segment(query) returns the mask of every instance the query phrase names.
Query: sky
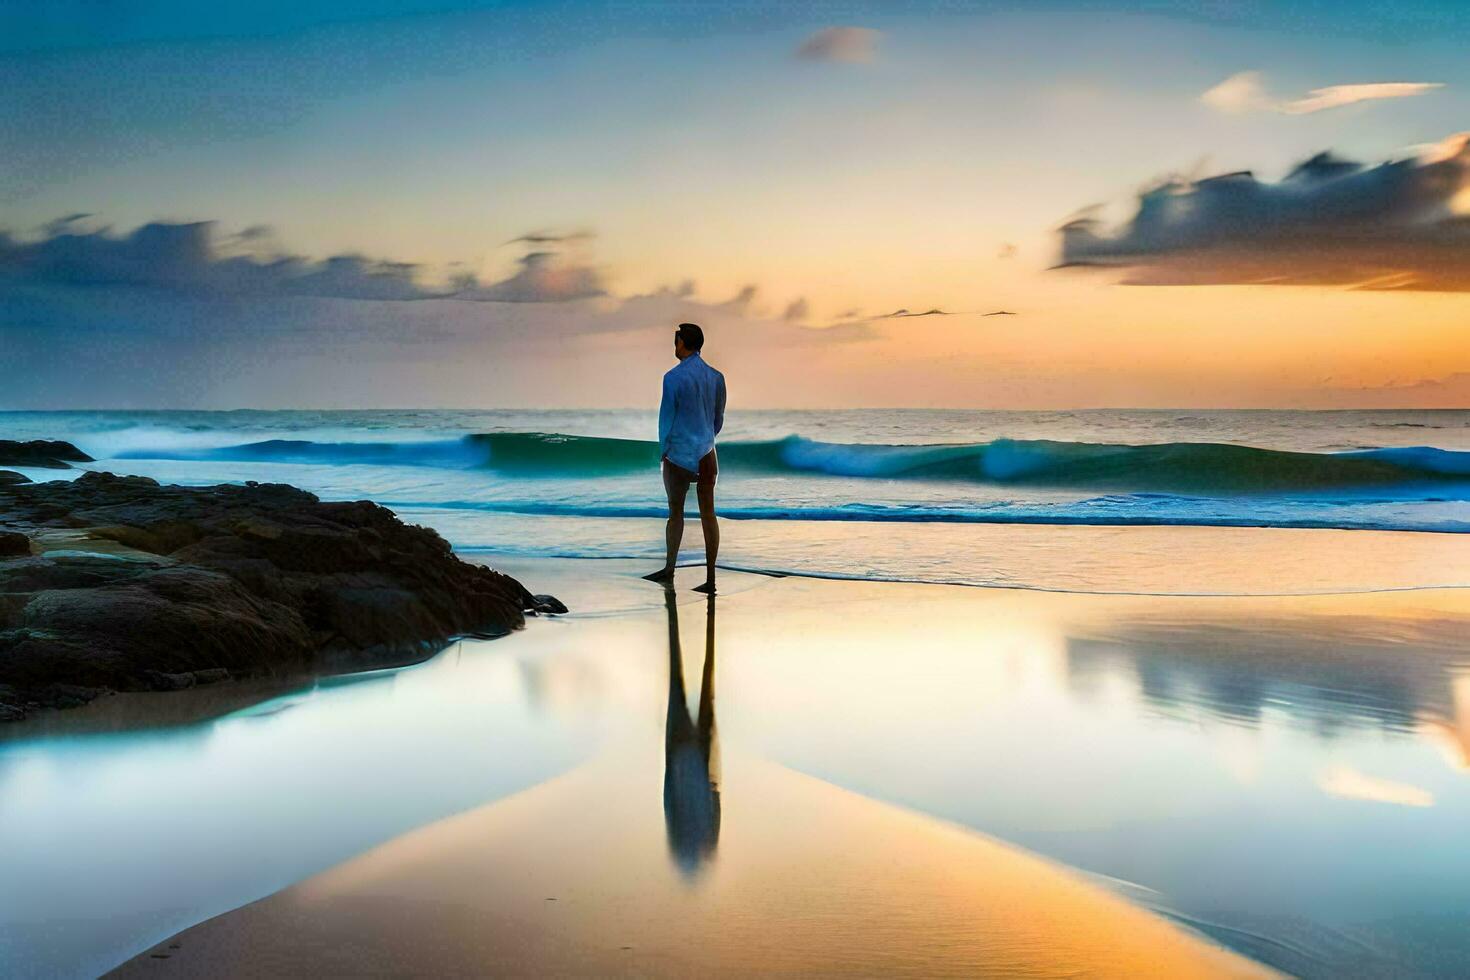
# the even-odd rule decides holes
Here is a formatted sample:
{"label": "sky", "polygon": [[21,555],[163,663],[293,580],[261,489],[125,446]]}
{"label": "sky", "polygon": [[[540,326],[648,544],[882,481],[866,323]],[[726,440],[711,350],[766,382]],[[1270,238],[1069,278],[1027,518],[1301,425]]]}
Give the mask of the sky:
{"label": "sky", "polygon": [[701,322],[738,407],[1470,407],[1470,153],[1457,135],[1470,128],[1470,9],[1459,3],[677,3],[362,1],[0,3],[0,408],[465,407],[643,407],[655,404],[678,321]]}

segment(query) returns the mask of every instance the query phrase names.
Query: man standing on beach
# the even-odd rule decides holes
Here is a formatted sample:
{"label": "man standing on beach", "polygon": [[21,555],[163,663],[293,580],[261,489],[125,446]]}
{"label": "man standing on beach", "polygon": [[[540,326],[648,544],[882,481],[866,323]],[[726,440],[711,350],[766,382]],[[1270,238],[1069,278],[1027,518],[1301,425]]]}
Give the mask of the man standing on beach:
{"label": "man standing on beach", "polygon": [[719,529],[714,506],[714,492],[718,469],[714,442],[723,425],[726,391],[723,374],[707,365],[700,354],[704,343],[703,331],[697,324],[681,323],[675,333],[674,352],[680,363],[664,374],[659,423],[659,440],[663,480],[669,504],[669,516],[666,527],[666,559],[664,567],[644,578],[660,582],[672,582],[683,532],[686,495],[691,483],[696,484],[698,506],[705,542],[707,580],[695,590],[711,594],[715,593],[715,569],[719,544]]}

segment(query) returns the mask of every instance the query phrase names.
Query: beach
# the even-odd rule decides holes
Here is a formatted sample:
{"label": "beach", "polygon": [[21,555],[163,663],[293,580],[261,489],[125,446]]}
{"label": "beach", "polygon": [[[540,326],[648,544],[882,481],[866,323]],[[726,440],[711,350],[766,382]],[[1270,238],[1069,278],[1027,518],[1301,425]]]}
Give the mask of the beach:
{"label": "beach", "polygon": [[169,0],[0,0],[0,737],[0,978],[529,977],[1470,978],[1470,58],[1470,2],[612,2],[576,0],[334,0],[217,4]]}
{"label": "beach", "polygon": [[[671,608],[632,561],[520,560],[507,571],[581,599],[578,612],[497,641],[462,641],[421,666],[329,680],[159,729],[149,720],[161,699],[221,699],[227,688],[116,697],[52,717],[53,733],[15,725],[4,743],[8,834],[55,835],[75,843],[38,866],[6,849],[26,907],[7,909],[9,942],[39,972],[84,976],[138,955],[125,973],[415,972],[742,973],[761,962],[795,971],[1058,975],[1080,967],[1103,974],[1242,975],[1267,966],[1300,975],[1333,975],[1347,964],[1433,975],[1464,956],[1455,896],[1465,880],[1451,844],[1467,805],[1466,592],[1452,590],[1314,597],[1121,597],[729,574],[715,603],[683,590]],[[681,705],[697,719],[707,679],[720,817],[714,839],[691,853],[670,825],[668,730]],[[681,698],[671,698],[670,625],[679,639]],[[125,896],[134,918],[95,926]],[[129,828],[127,854],[106,839],[104,828]]]}
{"label": "beach", "polygon": [[[790,502],[790,516],[726,520],[719,597],[701,597],[697,530],[672,593],[641,579],[657,559],[659,521],[585,507],[593,492],[634,511],[643,476],[589,476],[555,435],[532,441],[554,459],[553,471],[515,472],[407,452],[430,429],[437,449],[465,444],[449,427],[527,419],[392,413],[162,414],[35,418],[97,458],[69,471],[25,471],[33,479],[71,479],[94,468],[196,487],[254,480],[294,483],[332,502],[370,498],[441,534],[464,561],[487,564],[571,608],[496,639],[460,638],[421,663],[353,673],[259,676],[178,690],[119,694],[0,726],[0,928],[0,957],[17,976],[441,973],[742,974],[757,971],[978,975],[1452,975],[1469,956],[1470,863],[1459,840],[1470,802],[1470,536],[1424,528],[1463,517],[1462,485],[1451,481],[1169,497],[1205,524],[1109,524],[1119,508],[1144,513],[1158,495],[997,482],[961,485],[927,471],[859,477],[721,467],[723,494]],[[977,486],[1096,523],[938,519],[943,498]],[[170,457],[159,446],[210,444],[232,458],[295,427],[332,462]],[[1259,521],[1316,510],[1350,523],[1373,507],[1418,528],[1219,526],[1213,517],[1250,510]],[[742,421],[736,433],[785,423],[902,436],[911,413]],[[1419,413],[1444,445],[1464,444],[1465,413]],[[859,496],[891,512],[875,521],[816,515]],[[1402,416],[1367,413],[1351,420],[1356,434],[1405,431]],[[343,431],[372,432],[374,459],[343,459]],[[1284,441],[1288,422],[1229,417],[1209,425],[1250,425]],[[616,414],[582,420],[613,431],[632,422]],[[73,534],[65,549],[117,548]],[[1109,416],[1089,427],[1143,425]]]}

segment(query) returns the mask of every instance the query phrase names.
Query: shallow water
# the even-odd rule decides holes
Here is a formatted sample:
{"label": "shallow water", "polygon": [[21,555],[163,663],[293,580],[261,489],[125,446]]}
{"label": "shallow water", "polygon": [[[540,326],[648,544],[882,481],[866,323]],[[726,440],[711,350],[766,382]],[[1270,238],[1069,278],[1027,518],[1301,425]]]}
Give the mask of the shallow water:
{"label": "shallow water", "polygon": [[[1300,974],[1455,975],[1470,961],[1470,853],[1461,840],[1470,809],[1470,593],[1443,590],[1349,596],[1185,598],[1080,595],[772,578],[730,573],[717,604],[709,770],[717,779],[721,752],[761,758],[980,832],[1078,868],[1122,895],[1271,965]],[[232,687],[108,701],[6,730],[0,751],[0,950],[14,974],[88,976],[198,920],[262,896],[416,826],[549,780],[637,733],[658,745],[681,712],[670,692],[670,612],[630,562],[529,562],[507,568],[580,611],[499,641],[461,643],[422,666],[308,686],[209,719],[210,699],[233,697]],[[669,805],[668,788],[644,801],[645,820],[668,839],[661,874],[700,890],[739,824],[698,818],[709,806]],[[685,590],[675,608],[689,721],[699,730],[707,620],[706,601]],[[667,750],[633,758],[639,787],[671,765]],[[165,703],[185,722],[141,729]]]}

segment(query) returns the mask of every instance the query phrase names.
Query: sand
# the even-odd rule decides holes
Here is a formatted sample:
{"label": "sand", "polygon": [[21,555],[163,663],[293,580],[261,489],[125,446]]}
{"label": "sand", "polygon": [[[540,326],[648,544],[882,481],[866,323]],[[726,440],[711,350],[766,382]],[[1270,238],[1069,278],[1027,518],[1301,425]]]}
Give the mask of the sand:
{"label": "sand", "polygon": [[[1060,692],[1104,699],[1135,669],[1149,710],[1217,730],[1226,747],[1264,711],[1314,729],[1322,723],[1433,732],[1452,762],[1464,758],[1465,711],[1454,669],[1465,661],[1466,592],[1438,591],[1349,596],[1190,598],[1052,595],[1016,591],[726,576],[718,608],[718,655],[707,601],[682,588],[667,605],[634,562],[571,562],[511,571],[575,597],[579,615],[397,675],[393,701],[336,723],[414,725],[412,711],[473,712],[501,656],[519,659],[543,712],[559,718],[609,717],[607,744],[588,763],[519,793],[424,826],[264,899],[208,920],[150,948],[117,969],[115,976],[744,975],[755,973],[957,976],[1249,976],[1270,971],[1151,909],[1172,907],[1140,886],[1090,875],[996,838],[860,793],[863,773],[892,772],[895,757],[914,775],[885,788],[887,800],[924,797],[927,785],[965,778],[964,753],[1013,753],[1018,760],[1061,760],[1110,729],[1076,727],[1104,716],[1057,708]],[[1047,794],[1010,797],[1016,785],[966,786],[1059,833],[1137,812],[1174,791],[1151,746],[1173,744],[1166,729],[1142,727],[1135,742],[1099,742],[1089,767],[1017,772],[1022,784],[1097,778],[1113,782],[1077,796],[1116,815],[1035,807]],[[957,728],[955,718],[994,715],[996,703],[1039,720]],[[793,770],[807,759],[827,761],[850,790]],[[1118,757],[1137,754],[1136,783],[1119,780]],[[850,763],[887,753],[887,767]],[[1194,840],[1176,830],[1160,847]],[[1278,735],[1261,750],[1282,757]],[[1310,870],[1311,852],[1288,861]],[[1333,782],[1323,800],[1344,795]]]}
{"label": "sand", "polygon": [[[715,717],[715,678],[714,629],[705,600],[679,592],[666,604],[659,591],[621,581],[634,569],[603,565],[619,576],[583,593],[616,617],[573,624],[577,637],[651,646],[670,658],[667,709],[626,731],[589,763],[527,791],[421,828],[276,894],[188,929],[120,966],[116,976],[576,975],[741,976],[754,973],[957,976],[1255,976],[1269,971],[1123,898],[1108,884],[973,831],[850,792],[742,750],[722,752]],[[773,630],[799,639],[826,615],[847,623],[830,637],[840,645],[885,634],[868,626],[889,599],[925,598],[906,615],[930,617],[936,627],[956,627],[941,613],[973,615],[975,591],[784,581],[731,574],[719,602],[723,657]],[[855,609],[831,608],[841,596]]]}
{"label": "sand", "polygon": [[724,760],[725,832],[709,865],[687,872],[670,864],[656,767],[622,765],[621,752],[532,790],[416,831],[274,896],[198,925],[121,966],[114,976],[576,975],[739,976],[754,973],[958,976],[1256,976],[1269,971],[1206,942],[1054,864],[971,832],[854,794],[744,755]]}

